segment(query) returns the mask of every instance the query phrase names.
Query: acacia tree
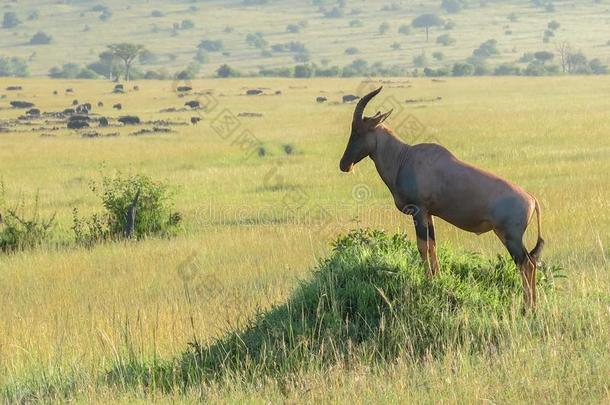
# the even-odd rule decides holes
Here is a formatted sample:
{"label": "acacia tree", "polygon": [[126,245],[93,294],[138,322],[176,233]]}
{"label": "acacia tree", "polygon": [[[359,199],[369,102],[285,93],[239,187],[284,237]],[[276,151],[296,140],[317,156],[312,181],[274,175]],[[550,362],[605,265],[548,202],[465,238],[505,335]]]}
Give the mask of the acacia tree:
{"label": "acacia tree", "polygon": [[5,12],[4,15],[2,26],[4,28],[13,28],[21,24],[21,22],[18,18],[15,12]]}
{"label": "acacia tree", "polygon": [[424,14],[415,18],[412,22],[412,26],[416,28],[425,28],[426,34],[426,43],[429,39],[429,28],[436,26],[442,26],[444,22],[442,18],[441,18],[435,14]]}
{"label": "acacia tree", "polygon": [[135,44],[127,43],[121,43],[117,44],[112,44],[108,46],[109,49],[115,57],[123,61],[125,68],[125,80],[129,81],[130,75],[129,77],[131,66],[132,64],[139,54],[145,50],[144,46]]}

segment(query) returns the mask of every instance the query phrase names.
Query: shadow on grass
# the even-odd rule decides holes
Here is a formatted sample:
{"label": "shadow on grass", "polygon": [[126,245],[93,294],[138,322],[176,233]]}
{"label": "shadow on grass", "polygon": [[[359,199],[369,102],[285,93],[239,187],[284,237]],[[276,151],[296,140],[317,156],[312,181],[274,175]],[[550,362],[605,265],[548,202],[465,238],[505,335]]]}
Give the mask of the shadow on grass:
{"label": "shadow on grass", "polygon": [[[381,364],[401,356],[408,356],[416,361],[424,356],[440,356],[449,348],[459,347],[476,352],[496,349],[510,331],[510,322],[521,309],[521,279],[513,263],[499,256],[492,261],[476,254],[458,253],[450,249],[441,249],[438,255],[443,274],[434,280],[426,277],[416,246],[401,235],[390,236],[381,231],[357,230],[336,240],[331,256],[320,262],[311,279],[302,283],[286,303],[255,315],[245,327],[231,332],[209,346],[193,342],[180,357],[172,361],[147,363],[133,359],[118,364],[104,376],[105,383],[126,387],[135,386],[166,391],[184,390],[196,385],[234,379],[248,383],[267,378],[284,379],[295,373],[319,370],[335,364],[357,362],[372,365]],[[552,285],[544,274],[538,279],[543,291]]]}

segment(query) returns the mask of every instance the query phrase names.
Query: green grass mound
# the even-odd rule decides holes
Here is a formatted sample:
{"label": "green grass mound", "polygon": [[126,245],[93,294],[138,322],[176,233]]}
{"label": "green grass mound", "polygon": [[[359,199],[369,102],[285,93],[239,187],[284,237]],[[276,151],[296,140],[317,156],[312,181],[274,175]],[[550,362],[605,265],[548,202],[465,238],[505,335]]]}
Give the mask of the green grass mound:
{"label": "green grass mound", "polygon": [[[492,260],[473,253],[461,253],[445,248],[439,250],[440,276],[433,279],[427,277],[415,243],[409,242],[403,233],[391,236],[382,231],[370,230],[357,230],[335,240],[331,256],[321,261],[309,281],[303,281],[286,303],[257,314],[245,327],[233,331],[209,346],[194,342],[182,356],[172,361],[156,360],[152,363],[131,359],[116,365],[104,378],[107,383],[125,386],[138,386],[170,391],[200,384],[227,381],[257,382],[269,378],[283,380],[304,372],[320,370],[336,365],[363,364],[369,366],[382,366],[399,357],[411,358],[415,361],[432,356],[441,356],[451,348],[474,353],[496,352],[515,330],[515,320],[522,319],[522,288],[520,276],[511,260],[499,256]],[[542,268],[537,279],[541,295],[553,285],[551,277],[556,268]]]}
{"label": "green grass mound", "polygon": [[419,358],[424,355],[438,355],[455,346],[475,351],[495,349],[507,331],[507,321],[522,309],[522,290],[520,276],[512,262],[501,257],[490,260],[479,255],[444,249],[439,250],[439,259],[442,270],[440,277],[433,279],[427,277],[416,246],[402,234],[391,236],[381,231],[357,230],[336,240],[331,256],[320,262],[311,280],[302,282],[288,302],[256,316],[244,329],[232,332],[222,339],[208,346],[195,343],[183,356],[180,363],[182,382],[187,384],[237,374],[249,380],[258,377],[284,376],[288,373],[317,369],[343,362],[357,361],[372,365],[405,355]]}

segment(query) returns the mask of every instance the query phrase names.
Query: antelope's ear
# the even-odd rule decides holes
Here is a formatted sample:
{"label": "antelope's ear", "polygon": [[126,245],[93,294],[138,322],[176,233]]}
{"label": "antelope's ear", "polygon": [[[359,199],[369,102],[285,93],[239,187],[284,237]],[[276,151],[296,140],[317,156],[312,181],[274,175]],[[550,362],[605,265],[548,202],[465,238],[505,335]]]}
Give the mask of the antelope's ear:
{"label": "antelope's ear", "polygon": [[374,128],[375,127],[382,123],[392,114],[393,110],[393,109],[386,113],[380,114],[382,113],[378,113],[373,117],[371,117],[371,124]]}

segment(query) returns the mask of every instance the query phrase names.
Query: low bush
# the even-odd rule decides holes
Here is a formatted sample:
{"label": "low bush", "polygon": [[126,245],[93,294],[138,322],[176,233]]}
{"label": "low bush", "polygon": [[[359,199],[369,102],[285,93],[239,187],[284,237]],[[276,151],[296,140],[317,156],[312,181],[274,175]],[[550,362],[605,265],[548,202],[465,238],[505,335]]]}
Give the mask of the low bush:
{"label": "low bush", "polygon": [[37,247],[48,241],[52,231],[55,226],[55,214],[48,218],[44,218],[40,215],[38,194],[36,195],[31,215],[28,218],[25,207],[25,203],[23,200],[13,207],[9,207],[5,200],[5,188],[3,182],[0,182],[0,251],[5,253],[25,250]]}
{"label": "low bush", "polygon": [[89,246],[99,242],[119,239],[125,236],[129,219],[127,214],[135,201],[135,221],[133,225],[133,238],[143,238],[151,236],[169,236],[174,232],[181,219],[180,214],[172,211],[173,206],[169,187],[144,175],[134,175],[124,176],[120,174],[113,177],[107,176],[103,177],[100,184],[91,183],[91,189],[101,200],[104,209],[102,213],[93,214],[90,218],[80,218],[77,209],[73,213],[73,230],[77,243]]}

